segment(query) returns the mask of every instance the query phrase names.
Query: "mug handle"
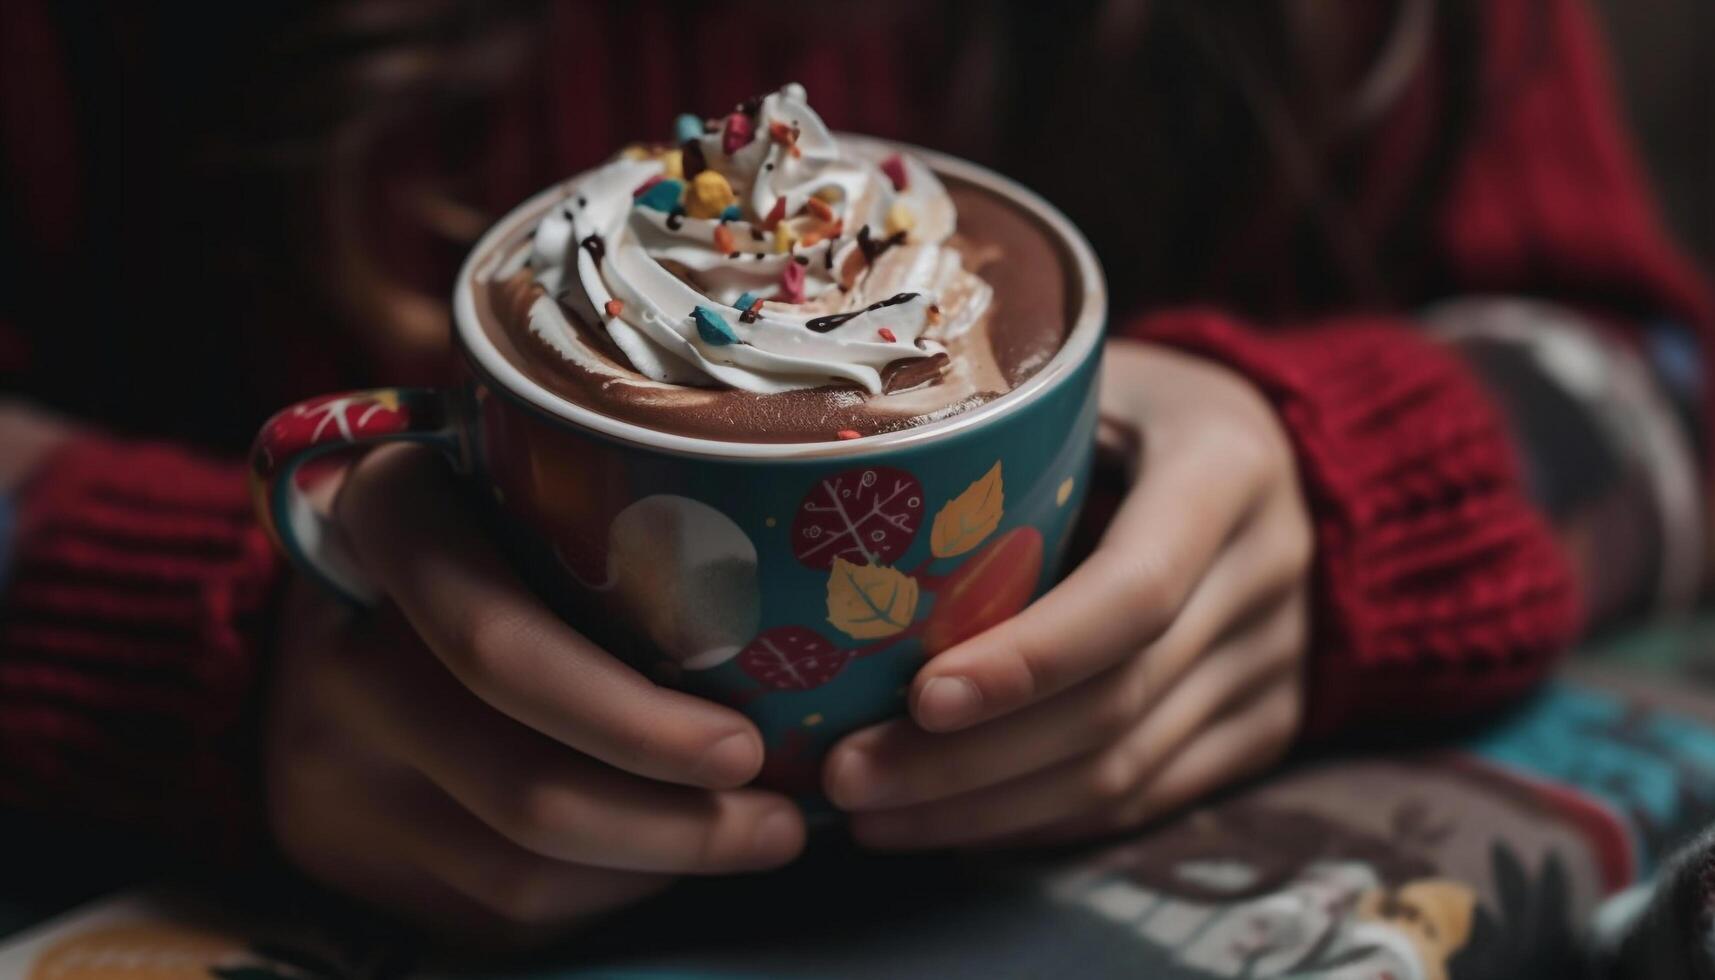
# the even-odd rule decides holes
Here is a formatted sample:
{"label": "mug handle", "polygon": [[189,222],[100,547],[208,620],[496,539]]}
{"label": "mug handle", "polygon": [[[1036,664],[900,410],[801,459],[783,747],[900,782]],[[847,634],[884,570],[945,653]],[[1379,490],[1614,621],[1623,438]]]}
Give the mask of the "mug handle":
{"label": "mug handle", "polygon": [[457,465],[461,456],[450,396],[444,390],[421,388],[379,388],[318,397],[294,404],[273,416],[260,431],[250,453],[250,488],[260,521],[274,544],[300,569],[355,604],[373,605],[379,597],[378,590],[364,577],[332,521],[315,508],[296,477],[301,467],[314,459],[338,451],[395,442],[422,443],[438,449]]}

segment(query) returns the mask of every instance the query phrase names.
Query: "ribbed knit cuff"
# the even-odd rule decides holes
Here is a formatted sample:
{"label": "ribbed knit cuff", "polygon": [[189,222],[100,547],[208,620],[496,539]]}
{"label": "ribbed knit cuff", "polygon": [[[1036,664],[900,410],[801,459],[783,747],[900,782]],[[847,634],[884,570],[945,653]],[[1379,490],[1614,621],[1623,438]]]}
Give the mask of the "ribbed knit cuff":
{"label": "ribbed knit cuff", "polygon": [[0,799],[31,810],[72,813],[141,825],[232,854],[254,826],[254,755],[250,738],[262,624],[277,577],[277,562],[253,517],[242,465],[212,462],[171,447],[85,438],[52,454],[19,497],[11,586],[0,600]]}
{"label": "ribbed knit cuff", "polygon": [[1429,720],[1492,708],[1532,687],[1576,636],[1580,625],[1578,593],[1571,567],[1546,523],[1528,502],[1501,416],[1458,359],[1397,319],[1349,318],[1266,335],[1251,332],[1218,311],[1192,309],[1152,314],[1133,324],[1128,334],[1220,361],[1247,377],[1274,403],[1297,448],[1305,495],[1317,527],[1316,623],[1307,674],[1307,735],[1326,736],[1353,724]]}

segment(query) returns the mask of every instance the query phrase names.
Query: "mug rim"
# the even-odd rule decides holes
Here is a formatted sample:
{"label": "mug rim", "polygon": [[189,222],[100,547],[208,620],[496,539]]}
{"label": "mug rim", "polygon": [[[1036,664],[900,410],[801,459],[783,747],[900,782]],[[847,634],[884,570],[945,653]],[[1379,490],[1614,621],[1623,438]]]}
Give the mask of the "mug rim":
{"label": "mug rim", "polygon": [[840,141],[896,148],[916,155],[937,172],[980,187],[1017,205],[1044,224],[1068,251],[1081,294],[1079,309],[1060,348],[1046,364],[1018,386],[973,409],[927,423],[851,440],[779,443],[729,441],[671,433],[604,415],[548,390],[500,353],[477,319],[472,284],[477,260],[487,258],[501,240],[512,236],[527,216],[534,217],[565,195],[567,180],[556,183],[518,204],[486,231],[462,261],[454,291],[455,335],[476,372],[503,393],[544,414],[627,445],[679,455],[735,461],[857,457],[916,446],[977,428],[1017,412],[1074,375],[1099,348],[1107,316],[1107,293],[1104,275],[1091,245],[1064,214],[1030,189],[985,167],[939,152],[897,141],[840,133]]}

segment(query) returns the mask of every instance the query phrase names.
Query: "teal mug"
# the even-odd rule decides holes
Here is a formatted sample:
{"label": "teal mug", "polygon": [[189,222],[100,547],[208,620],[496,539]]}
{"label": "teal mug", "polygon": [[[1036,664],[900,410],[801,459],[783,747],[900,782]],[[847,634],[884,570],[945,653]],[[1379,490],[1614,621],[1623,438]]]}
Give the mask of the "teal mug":
{"label": "teal mug", "polygon": [[561,192],[551,188],[517,208],[484,236],[461,273],[455,296],[456,333],[463,355],[463,379],[446,389],[381,389],[311,399],[280,412],[263,427],[252,454],[252,479],[260,516],[278,545],[301,569],[359,603],[373,592],[300,485],[301,465],[317,456],[385,442],[414,441],[438,447],[489,502],[497,532],[533,587],[573,624],[648,676],[737,708],[756,721],[768,748],[762,784],[807,796],[816,792],[821,757],[841,735],[904,712],[907,686],[925,659],[1013,615],[1053,583],[1088,484],[1097,423],[1096,382],[1106,310],[1105,284],[1090,246],[1065,218],[1030,191],[974,165],[913,148],[940,173],[986,188],[1012,201],[1056,238],[1073,307],[1065,342],[1056,356],[1016,389],[970,411],[916,427],[855,440],[807,444],[735,443],[659,432],[604,416],[543,389],[505,359],[476,320],[471,287],[520,244]]}

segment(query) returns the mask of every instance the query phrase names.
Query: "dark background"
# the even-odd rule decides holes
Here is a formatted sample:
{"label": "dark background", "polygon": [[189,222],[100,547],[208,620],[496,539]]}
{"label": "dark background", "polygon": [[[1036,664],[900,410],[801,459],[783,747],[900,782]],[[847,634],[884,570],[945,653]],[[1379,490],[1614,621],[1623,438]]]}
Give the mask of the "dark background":
{"label": "dark background", "polygon": [[1699,257],[1705,270],[1715,271],[1715,0],[1596,0],[1594,5],[1607,30],[1626,117],[1632,127],[1660,196],[1667,222],[1685,246]]}

